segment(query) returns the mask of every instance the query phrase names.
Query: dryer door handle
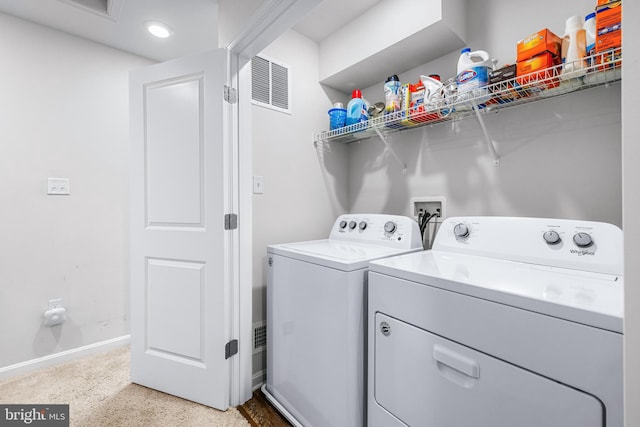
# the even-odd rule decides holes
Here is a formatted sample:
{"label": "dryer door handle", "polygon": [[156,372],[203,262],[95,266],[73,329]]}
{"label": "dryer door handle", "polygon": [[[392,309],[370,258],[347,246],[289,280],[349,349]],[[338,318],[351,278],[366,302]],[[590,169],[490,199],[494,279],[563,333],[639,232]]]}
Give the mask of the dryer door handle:
{"label": "dryer door handle", "polygon": [[473,359],[458,353],[441,345],[435,344],[433,351],[433,357],[438,364],[446,365],[446,366],[467,376],[478,379],[480,378],[480,367],[478,362]]}

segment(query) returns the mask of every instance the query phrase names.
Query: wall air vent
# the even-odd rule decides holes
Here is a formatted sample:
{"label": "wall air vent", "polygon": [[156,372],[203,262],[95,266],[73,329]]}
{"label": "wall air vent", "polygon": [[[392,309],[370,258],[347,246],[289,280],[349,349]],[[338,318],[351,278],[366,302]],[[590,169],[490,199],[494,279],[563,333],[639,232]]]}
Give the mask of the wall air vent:
{"label": "wall air vent", "polygon": [[286,113],[291,114],[291,72],[289,66],[280,62],[261,56],[255,56],[252,60],[252,103]]}
{"label": "wall air vent", "polygon": [[253,325],[253,353],[255,354],[262,351],[266,348],[266,324],[265,320],[260,322],[255,322]]}
{"label": "wall air vent", "polygon": [[79,8],[83,10],[109,19],[118,22],[120,11],[124,0],[57,0],[59,1]]}

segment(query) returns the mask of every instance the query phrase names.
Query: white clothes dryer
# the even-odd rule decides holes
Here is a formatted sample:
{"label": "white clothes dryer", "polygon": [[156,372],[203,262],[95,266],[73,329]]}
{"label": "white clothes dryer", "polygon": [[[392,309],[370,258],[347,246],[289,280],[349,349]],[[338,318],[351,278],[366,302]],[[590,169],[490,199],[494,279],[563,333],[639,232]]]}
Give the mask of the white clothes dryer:
{"label": "white clothes dryer", "polygon": [[430,251],[378,260],[370,264],[368,297],[368,424],[373,427],[413,426],[470,427],[623,427],[623,250],[621,229],[609,224],[583,221],[529,218],[462,217],[445,219]]}
{"label": "white clothes dryer", "polygon": [[367,270],[369,261],[395,255],[423,250],[417,221],[407,217],[375,214],[363,215],[341,215],[333,225],[328,239],[268,246],[268,265],[267,288],[267,380],[262,389],[266,396],[291,423],[297,426],[335,427],[356,427],[365,425],[365,392],[366,364],[365,343]]}

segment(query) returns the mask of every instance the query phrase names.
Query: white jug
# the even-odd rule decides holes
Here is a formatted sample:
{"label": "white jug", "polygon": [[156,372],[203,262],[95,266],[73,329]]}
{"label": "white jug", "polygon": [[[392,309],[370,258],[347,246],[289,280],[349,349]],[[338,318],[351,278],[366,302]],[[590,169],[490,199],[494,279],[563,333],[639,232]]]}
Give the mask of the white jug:
{"label": "white jug", "polygon": [[572,16],[566,20],[565,28],[565,32],[562,43],[562,61],[563,65],[561,78],[565,79],[579,77],[586,73],[586,64],[585,60],[586,48],[586,32],[583,27],[582,16]]}
{"label": "white jug", "polygon": [[[481,108],[484,107],[484,102],[488,101],[491,97],[487,88],[489,81],[489,72],[495,68],[497,60],[491,59],[490,55],[485,51],[480,50],[472,51],[468,48],[464,48],[461,52],[457,67],[457,75],[456,80],[458,88],[458,101],[464,101],[474,99],[474,103]],[[471,108],[471,102],[462,104],[457,108],[462,109],[467,109]]]}

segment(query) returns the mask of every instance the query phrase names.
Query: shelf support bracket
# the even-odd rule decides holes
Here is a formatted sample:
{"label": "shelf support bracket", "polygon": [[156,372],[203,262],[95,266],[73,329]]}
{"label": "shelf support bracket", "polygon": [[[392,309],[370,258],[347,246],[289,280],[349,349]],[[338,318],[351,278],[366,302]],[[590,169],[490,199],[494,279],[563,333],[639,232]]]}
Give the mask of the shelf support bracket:
{"label": "shelf support bracket", "polygon": [[493,140],[489,136],[484,120],[474,99],[472,99],[471,102],[474,111],[481,128],[486,140],[489,150],[493,158],[493,162],[494,166],[500,166],[500,159],[495,148]]}
{"label": "shelf support bracket", "polygon": [[380,139],[385,145],[390,152],[399,164],[401,165],[402,169],[402,174],[406,176],[407,170],[407,168],[405,163],[400,159],[391,146],[387,140],[387,137],[382,134],[380,130],[376,127],[373,127],[374,130]]}

